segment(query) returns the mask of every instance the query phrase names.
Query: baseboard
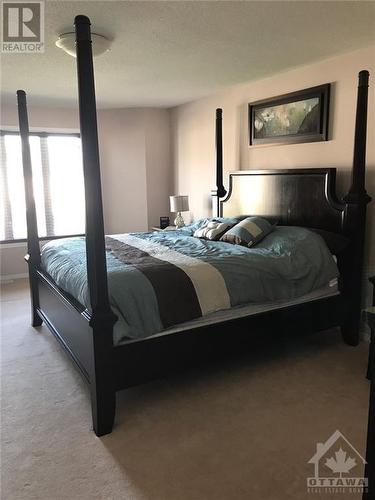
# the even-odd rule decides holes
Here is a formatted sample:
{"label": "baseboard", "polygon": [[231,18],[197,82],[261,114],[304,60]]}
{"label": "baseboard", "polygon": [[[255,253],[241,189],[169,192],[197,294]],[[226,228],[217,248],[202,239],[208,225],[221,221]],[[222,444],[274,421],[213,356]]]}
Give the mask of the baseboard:
{"label": "baseboard", "polygon": [[28,277],[28,273],[23,273],[19,274],[12,274],[0,276],[0,282],[1,284],[5,284],[13,282],[15,280],[20,279],[24,279]]}

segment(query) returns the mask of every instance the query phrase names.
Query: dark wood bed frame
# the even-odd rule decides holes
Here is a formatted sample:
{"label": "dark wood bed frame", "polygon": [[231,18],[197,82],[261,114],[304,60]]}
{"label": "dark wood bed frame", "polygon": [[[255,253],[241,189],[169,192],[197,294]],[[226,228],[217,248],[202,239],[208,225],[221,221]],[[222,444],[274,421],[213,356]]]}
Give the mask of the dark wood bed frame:
{"label": "dark wood bed frame", "polygon": [[329,168],[255,171],[237,171],[230,174],[228,196],[223,185],[221,110],[217,110],[216,136],[217,168],[217,188],[213,193],[214,205],[220,215],[256,214],[277,219],[279,223],[324,229],[345,235],[350,239],[350,244],[338,260],[341,276],[341,293],[334,296],[199,328],[132,341],[118,346],[113,345],[113,327],[117,319],[110,307],[108,292],[96,114],[96,108],[90,26],[89,18],[79,15],[75,20],[80,121],[86,201],[86,247],[88,284],[92,308],[90,312],[61,290],[40,266],[40,251],[32,183],[32,175],[28,136],[29,132],[25,91],[17,91],[27,211],[28,264],[31,294],[32,326],[39,326],[44,322],[59,341],[90,386],[94,432],[99,436],[112,432],[115,413],[116,391],[151,380],[190,365],[198,359],[203,360],[215,353],[219,345],[223,349],[271,330],[294,327],[303,330],[316,331],[335,326],[341,327],[344,340],[351,345],[357,345],[361,306],[361,288],[366,206],[370,199],[365,190],[365,165],[368,77],[368,71],[360,71],[356,117],[352,184],[349,192],[342,201],[337,200],[335,188],[335,169]]}

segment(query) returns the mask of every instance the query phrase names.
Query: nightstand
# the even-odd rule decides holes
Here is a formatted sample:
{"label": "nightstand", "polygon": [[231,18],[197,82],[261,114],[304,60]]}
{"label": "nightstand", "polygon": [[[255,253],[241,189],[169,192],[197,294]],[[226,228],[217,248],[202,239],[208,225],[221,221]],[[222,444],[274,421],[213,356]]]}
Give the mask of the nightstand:
{"label": "nightstand", "polygon": [[162,229],[160,227],[154,226],[152,228],[151,226],[151,231],[170,231],[175,230],[178,228],[175,226],[167,226],[166,228]]}

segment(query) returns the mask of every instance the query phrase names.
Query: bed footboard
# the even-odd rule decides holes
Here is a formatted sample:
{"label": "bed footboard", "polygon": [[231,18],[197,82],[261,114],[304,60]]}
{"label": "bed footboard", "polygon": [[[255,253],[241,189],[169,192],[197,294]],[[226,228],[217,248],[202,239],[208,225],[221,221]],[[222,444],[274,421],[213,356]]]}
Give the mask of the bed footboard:
{"label": "bed footboard", "polygon": [[88,383],[90,382],[93,369],[92,348],[92,330],[89,323],[90,317],[86,311],[81,311],[72,304],[61,290],[56,287],[44,273],[37,271],[37,283],[39,298],[39,304],[37,308],[37,312],[73,360]]}
{"label": "bed footboard", "polygon": [[[115,411],[115,389],[113,381],[113,373],[111,361],[113,357],[113,348],[106,348],[108,338],[112,344],[112,326],[108,326],[106,321],[94,320],[87,310],[74,303],[63,291],[59,289],[46,273],[37,268],[35,272],[35,287],[38,293],[39,300],[34,312],[43,320],[79,370],[85,381],[89,384],[91,396],[93,424],[95,432],[98,436],[111,432],[113,424]],[[104,345],[99,346],[95,339],[104,339]]]}

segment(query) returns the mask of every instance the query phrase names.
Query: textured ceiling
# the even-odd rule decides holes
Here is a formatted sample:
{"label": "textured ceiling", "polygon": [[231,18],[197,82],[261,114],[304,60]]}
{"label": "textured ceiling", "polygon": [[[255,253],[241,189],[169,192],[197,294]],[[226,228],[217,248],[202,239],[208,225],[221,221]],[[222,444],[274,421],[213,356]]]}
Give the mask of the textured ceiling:
{"label": "textured ceiling", "polygon": [[34,104],[69,105],[76,101],[75,60],[54,46],[58,34],[70,29],[75,15],[86,14],[91,18],[93,29],[114,39],[111,52],[95,59],[96,82],[98,104],[102,107],[147,106],[172,106],[207,95],[226,86],[260,78],[300,65],[359,48],[375,42],[375,3],[360,1],[276,1],[173,1],[56,1],[46,0],[45,37],[46,49],[44,54],[2,54],[2,98],[14,101],[14,91],[19,88],[25,88]]}

